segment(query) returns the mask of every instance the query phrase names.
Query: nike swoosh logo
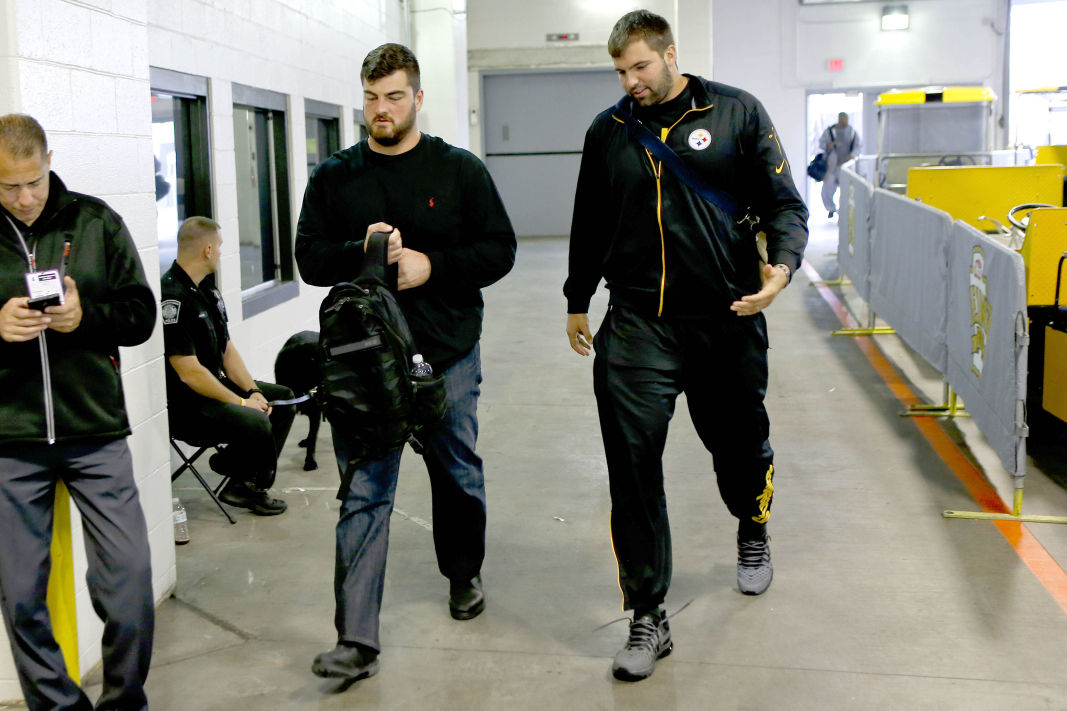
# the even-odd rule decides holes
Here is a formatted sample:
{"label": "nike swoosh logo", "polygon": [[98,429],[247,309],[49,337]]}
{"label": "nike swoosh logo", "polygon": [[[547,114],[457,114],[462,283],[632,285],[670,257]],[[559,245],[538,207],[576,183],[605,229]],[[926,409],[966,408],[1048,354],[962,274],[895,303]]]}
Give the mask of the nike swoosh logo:
{"label": "nike swoosh logo", "polygon": [[781,164],[775,168],[776,174],[781,174],[783,169],[784,169],[785,164],[785,160],[783,160]]}

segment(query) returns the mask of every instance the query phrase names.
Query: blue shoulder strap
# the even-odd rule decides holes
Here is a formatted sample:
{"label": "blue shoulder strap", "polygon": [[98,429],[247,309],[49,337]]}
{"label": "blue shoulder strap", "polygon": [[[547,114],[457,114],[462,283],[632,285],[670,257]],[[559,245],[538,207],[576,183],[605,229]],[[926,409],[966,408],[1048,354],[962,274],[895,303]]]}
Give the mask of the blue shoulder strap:
{"label": "blue shoulder strap", "polygon": [[627,105],[629,100],[629,96],[624,96],[614,107],[613,115],[624,123],[631,135],[636,138],[641,145],[666,166],[689,187],[706,200],[725,212],[737,222],[748,216],[732,196],[724,191],[709,185],[689,169],[677,154],[651,132],[646,126],[633,116]]}

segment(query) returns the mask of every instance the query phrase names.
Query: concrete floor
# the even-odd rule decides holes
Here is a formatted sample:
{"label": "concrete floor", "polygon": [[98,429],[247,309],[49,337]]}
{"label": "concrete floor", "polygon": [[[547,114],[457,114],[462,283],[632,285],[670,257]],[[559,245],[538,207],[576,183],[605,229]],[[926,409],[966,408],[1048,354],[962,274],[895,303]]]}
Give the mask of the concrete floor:
{"label": "concrete floor", "polygon": [[[962,485],[933,451],[853,342],[828,336],[839,323],[802,273],[772,307],[770,408],[776,460],[776,494],[771,525],[776,580],[766,595],[742,597],[735,585],[735,523],[720,501],[707,457],[680,402],[664,458],[676,564],[669,600],[675,650],[647,681],[630,685],[610,677],[609,662],[626,637],[608,530],[608,488],[591,382],[592,359],[578,358],[565,343],[562,289],[567,245],[563,239],[522,240],[516,270],[487,292],[480,419],[489,504],[488,548],[484,571],[489,608],[472,622],[453,622],[447,611],[447,583],[435,569],[427,477],[417,456],[408,451],[402,464],[383,607],[381,673],[346,689],[310,674],[311,659],[334,644],[332,578],[337,479],[327,427],[321,430],[318,471],[304,473],[297,441],[306,433],[306,419],[299,417],[281,463],[276,490],[291,506],[285,515],[263,519],[240,511],[231,527],[189,478],[176,484],[190,517],[191,543],[179,549],[176,596],[159,607],[156,646],[148,688],[153,711],[335,709],[820,709],[1067,709],[1067,615],[991,523],[944,520],[941,510],[977,508]],[[940,382],[893,336],[880,344],[910,384],[936,401]],[[1067,514],[1067,493],[1035,470],[1026,481],[1029,513]],[[1007,493],[1006,478],[974,427],[963,421],[945,428]],[[808,260],[826,277],[835,276],[836,225],[816,216]],[[1033,524],[1028,527],[1061,565],[1067,562],[1067,527]],[[598,324],[607,300],[601,293],[592,308]]]}

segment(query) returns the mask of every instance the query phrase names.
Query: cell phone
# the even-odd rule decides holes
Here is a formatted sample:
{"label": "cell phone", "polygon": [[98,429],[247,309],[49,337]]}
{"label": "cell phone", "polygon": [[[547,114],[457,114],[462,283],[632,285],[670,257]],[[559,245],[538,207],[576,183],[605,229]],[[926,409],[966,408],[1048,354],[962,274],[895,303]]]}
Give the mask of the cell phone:
{"label": "cell phone", "polygon": [[35,300],[30,300],[27,305],[30,309],[42,311],[49,306],[57,306],[63,303],[59,294],[50,296],[42,297]]}
{"label": "cell phone", "polygon": [[47,307],[60,305],[64,302],[62,280],[57,269],[46,270],[26,273],[25,277],[29,296],[28,307],[35,310],[42,310]]}

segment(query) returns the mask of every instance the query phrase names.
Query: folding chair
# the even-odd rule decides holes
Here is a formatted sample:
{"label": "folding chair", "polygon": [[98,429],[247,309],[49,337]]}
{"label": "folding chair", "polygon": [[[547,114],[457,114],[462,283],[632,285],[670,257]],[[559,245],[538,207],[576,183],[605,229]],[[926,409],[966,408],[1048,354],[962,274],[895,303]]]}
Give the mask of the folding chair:
{"label": "folding chair", "polygon": [[[194,462],[209,450],[218,448],[218,443],[205,443],[201,441],[190,441],[181,437],[169,436],[172,448],[177,452],[183,462],[172,474],[171,479],[173,483],[183,472],[190,470],[231,524],[237,523],[224,507],[218,497],[219,493],[229,481],[229,477],[223,476],[219,484],[213,489],[206,481],[194,465]],[[178,440],[198,449],[191,456],[187,456],[178,445]]]}

